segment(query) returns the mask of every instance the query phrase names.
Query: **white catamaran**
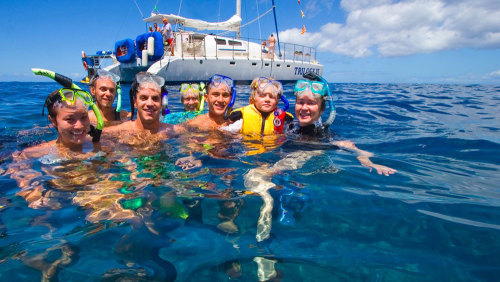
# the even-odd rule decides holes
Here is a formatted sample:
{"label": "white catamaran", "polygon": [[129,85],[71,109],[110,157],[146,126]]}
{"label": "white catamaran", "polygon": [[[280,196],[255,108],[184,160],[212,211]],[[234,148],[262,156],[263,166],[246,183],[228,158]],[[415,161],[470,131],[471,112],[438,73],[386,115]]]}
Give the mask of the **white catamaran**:
{"label": "white catamaran", "polygon": [[[143,19],[148,23],[156,23],[161,26],[163,18],[167,18],[170,23],[181,25],[181,30],[173,32],[174,42],[174,55],[168,50],[169,46],[164,46],[163,39],[159,32],[151,32],[139,35],[135,41],[127,39],[116,42],[114,51],[99,52],[95,55],[86,56],[82,51],[82,60],[90,76],[94,70],[100,68],[102,59],[109,58],[113,60],[113,64],[103,68],[120,76],[123,82],[131,82],[136,74],[141,71],[146,71],[164,77],[169,84],[176,84],[189,81],[196,82],[208,80],[215,73],[226,75],[239,82],[247,82],[258,76],[268,76],[284,82],[290,82],[301,78],[304,73],[311,71],[321,75],[323,71],[323,65],[318,63],[315,48],[280,42],[279,35],[273,56],[261,45],[260,40],[242,39],[240,35],[241,25],[241,0],[236,0],[236,14],[226,21],[213,23],[192,19],[170,14],[161,14],[153,11],[150,17]],[[193,28],[199,31],[203,30],[235,32],[235,36],[231,36],[208,34],[190,31],[181,31],[185,28]]]}

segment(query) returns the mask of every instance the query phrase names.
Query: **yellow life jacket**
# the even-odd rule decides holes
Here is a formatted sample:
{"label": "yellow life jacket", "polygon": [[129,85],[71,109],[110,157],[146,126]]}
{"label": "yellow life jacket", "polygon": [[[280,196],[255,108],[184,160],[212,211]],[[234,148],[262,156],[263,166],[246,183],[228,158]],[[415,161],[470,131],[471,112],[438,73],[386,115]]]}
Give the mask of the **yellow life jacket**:
{"label": "yellow life jacket", "polygon": [[[241,111],[242,115],[243,123],[240,132],[245,135],[272,135],[276,134],[274,127],[274,121],[275,117],[274,112],[269,113],[269,114],[264,121],[261,113],[257,110],[253,104],[240,108],[234,111]],[[286,115],[290,116],[293,120],[293,115],[287,112]]]}

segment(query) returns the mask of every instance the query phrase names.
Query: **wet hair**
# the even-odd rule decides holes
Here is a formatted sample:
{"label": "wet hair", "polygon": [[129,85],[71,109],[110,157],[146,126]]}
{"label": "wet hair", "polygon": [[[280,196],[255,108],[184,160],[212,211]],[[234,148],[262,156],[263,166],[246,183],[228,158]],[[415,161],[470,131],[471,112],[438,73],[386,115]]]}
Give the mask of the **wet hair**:
{"label": "wet hair", "polygon": [[44,106],[42,111],[42,115],[44,115],[44,111],[45,107],[46,107],[48,111],[48,115],[53,118],[57,117],[57,113],[55,105],[57,103],[61,103],[62,101],[62,99],[58,89],[56,90],[55,90],[48,95],[45,101]]}
{"label": "wet hair", "polygon": [[[134,78],[133,83],[132,81],[131,87],[129,93],[131,109],[131,118],[130,118],[132,121],[135,113],[134,100],[134,98],[135,100],[140,87],[140,83],[137,80],[138,75],[147,73],[145,72],[139,72]],[[161,87],[160,92],[163,93],[168,93],[166,84],[165,84]]]}

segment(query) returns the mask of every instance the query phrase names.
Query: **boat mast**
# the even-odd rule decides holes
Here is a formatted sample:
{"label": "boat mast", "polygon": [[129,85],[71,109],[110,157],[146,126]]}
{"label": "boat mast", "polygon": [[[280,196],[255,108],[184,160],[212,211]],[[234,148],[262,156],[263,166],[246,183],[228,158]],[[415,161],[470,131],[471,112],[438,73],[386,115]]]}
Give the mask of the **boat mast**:
{"label": "boat mast", "polygon": [[278,31],[277,21],[275,9],[276,8],[275,3],[275,2],[276,1],[272,0],[272,4],[274,17],[276,32],[279,54],[278,52],[280,58],[281,56],[280,43]]}
{"label": "boat mast", "polygon": [[[236,15],[238,15],[241,19],[241,0],[236,0]],[[236,33],[236,38],[240,39],[241,33],[241,24],[238,28],[238,31]]]}

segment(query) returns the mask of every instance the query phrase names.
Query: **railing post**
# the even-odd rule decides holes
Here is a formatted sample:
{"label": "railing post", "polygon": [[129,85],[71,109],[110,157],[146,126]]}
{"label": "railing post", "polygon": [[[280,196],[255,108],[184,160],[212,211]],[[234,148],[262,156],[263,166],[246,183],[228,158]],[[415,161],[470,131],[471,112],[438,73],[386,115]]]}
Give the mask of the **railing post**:
{"label": "railing post", "polygon": [[284,45],[283,48],[284,46],[283,51],[283,62],[287,61],[286,60],[286,45],[288,44],[284,43],[282,44]]}
{"label": "railing post", "polygon": [[203,45],[204,43],[204,48],[205,60],[207,57],[206,42],[206,36],[204,36]]}
{"label": "railing post", "polygon": [[293,43],[294,48],[293,59],[293,61],[295,61],[296,55],[296,47],[295,49],[296,45],[294,44]]}
{"label": "railing post", "polygon": [[184,60],[184,56],[183,51],[184,47],[183,49],[184,45],[183,47],[183,35],[184,34],[180,33],[181,40],[180,44],[181,48],[182,59]]}

